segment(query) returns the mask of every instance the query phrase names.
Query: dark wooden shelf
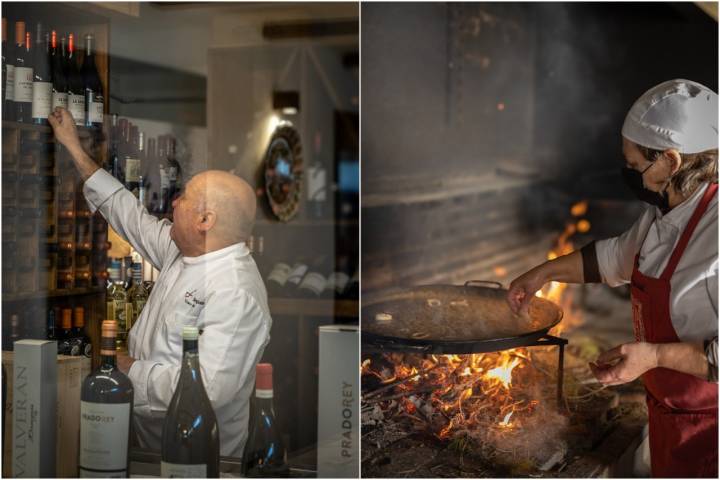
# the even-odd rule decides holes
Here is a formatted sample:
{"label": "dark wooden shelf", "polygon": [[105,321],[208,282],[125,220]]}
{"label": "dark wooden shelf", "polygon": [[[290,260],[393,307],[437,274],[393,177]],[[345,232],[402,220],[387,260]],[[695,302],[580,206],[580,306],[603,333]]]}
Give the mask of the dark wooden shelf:
{"label": "dark wooden shelf", "polygon": [[66,296],[77,296],[101,293],[105,291],[105,287],[93,287],[89,288],[81,288],[57,290],[48,290],[31,292],[17,293],[2,293],[2,302],[12,302],[32,300],[44,298],[50,298]]}
{"label": "dark wooden shelf", "polygon": [[269,302],[270,310],[272,315],[307,316],[329,316],[350,318],[359,316],[359,302],[355,300],[315,299],[303,298],[290,298],[270,297]]}
{"label": "dark wooden shelf", "polygon": [[[22,123],[11,121],[7,121],[3,120],[2,123],[2,129],[11,129],[29,131],[39,132],[44,133],[52,133],[52,128],[48,125],[38,125],[30,123]],[[93,127],[76,126],[79,134],[88,133],[93,132],[91,131],[97,130]]]}

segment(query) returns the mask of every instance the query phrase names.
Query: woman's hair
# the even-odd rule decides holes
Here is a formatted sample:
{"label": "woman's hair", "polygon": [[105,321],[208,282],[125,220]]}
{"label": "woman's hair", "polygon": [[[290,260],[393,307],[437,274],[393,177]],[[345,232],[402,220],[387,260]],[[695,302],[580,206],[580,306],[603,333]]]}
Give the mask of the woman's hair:
{"label": "woman's hair", "polygon": [[[701,184],[705,182],[717,182],[718,178],[718,149],[713,149],[693,154],[680,154],[682,161],[679,170],[674,174],[670,180],[672,185],[675,190],[685,196],[689,195]],[[652,149],[637,144],[639,150],[647,160],[653,162],[663,155],[663,151]]]}

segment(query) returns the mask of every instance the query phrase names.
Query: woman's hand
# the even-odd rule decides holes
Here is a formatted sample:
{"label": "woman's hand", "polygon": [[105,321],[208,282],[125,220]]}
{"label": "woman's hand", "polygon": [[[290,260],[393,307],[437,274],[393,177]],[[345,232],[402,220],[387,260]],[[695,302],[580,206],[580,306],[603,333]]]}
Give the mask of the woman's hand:
{"label": "woman's hand", "polygon": [[645,342],[634,342],[618,346],[600,355],[595,363],[590,363],[590,369],[599,382],[605,385],[618,385],[630,382],[636,379],[646,372],[658,366],[658,345]]}
{"label": "woman's hand", "polygon": [[530,301],[537,291],[541,289],[548,280],[547,279],[545,271],[547,263],[538,266],[534,268],[512,281],[510,285],[507,297],[508,302],[512,311],[517,314],[526,309]]}
{"label": "woman's hand", "polygon": [[53,129],[55,137],[58,141],[69,150],[81,147],[75,122],[70,112],[66,109],[57,106],[54,111],[49,115],[48,120]]}

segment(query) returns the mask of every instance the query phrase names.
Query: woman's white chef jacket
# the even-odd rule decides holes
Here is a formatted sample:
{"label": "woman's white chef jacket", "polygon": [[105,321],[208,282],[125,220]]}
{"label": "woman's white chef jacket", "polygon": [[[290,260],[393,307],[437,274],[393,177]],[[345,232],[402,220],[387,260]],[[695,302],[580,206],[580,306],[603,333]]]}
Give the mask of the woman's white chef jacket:
{"label": "woman's white chef jacket", "polygon": [[[718,301],[718,195],[715,195],[701,219],[671,279],[670,310],[672,324],[680,340],[689,342],[710,340],[707,350],[709,363],[717,369]],[[617,237],[595,242],[599,271],[603,281],[611,286],[616,286],[630,282],[635,256],[639,250],[639,269],[644,275],[656,278],[660,276],[667,264],[674,248],[706,189],[707,184],[697,189],[691,196],[664,215],[657,207],[649,207],[628,231]]]}
{"label": "woman's white chef jacket", "polygon": [[134,427],[142,447],[159,449],[164,416],[178,381],[182,356],[182,326],[197,326],[202,333],[199,339],[200,364],[204,383],[218,420],[222,456],[241,457],[247,435],[250,396],[253,390],[256,366],[269,340],[271,321],[264,284],[246,245],[242,242],[198,257],[183,257],[170,237],[171,222],[153,217],[126,188],[106,171],[100,169],[85,182],[84,194],[92,210],[99,210],[116,231],[161,272],[149,298],[129,335],[129,355],[136,359],[128,374],[134,386]]}

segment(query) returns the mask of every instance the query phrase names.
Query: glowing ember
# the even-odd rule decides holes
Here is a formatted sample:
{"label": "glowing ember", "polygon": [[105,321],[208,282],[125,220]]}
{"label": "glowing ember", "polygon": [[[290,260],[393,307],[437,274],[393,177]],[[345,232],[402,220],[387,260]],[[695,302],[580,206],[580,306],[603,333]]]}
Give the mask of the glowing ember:
{"label": "glowing ember", "polygon": [[582,233],[586,233],[590,230],[591,226],[590,222],[586,220],[583,219],[578,222],[576,226],[578,232]]}

